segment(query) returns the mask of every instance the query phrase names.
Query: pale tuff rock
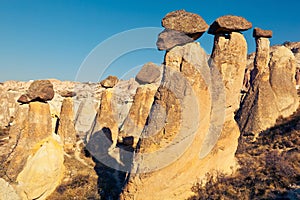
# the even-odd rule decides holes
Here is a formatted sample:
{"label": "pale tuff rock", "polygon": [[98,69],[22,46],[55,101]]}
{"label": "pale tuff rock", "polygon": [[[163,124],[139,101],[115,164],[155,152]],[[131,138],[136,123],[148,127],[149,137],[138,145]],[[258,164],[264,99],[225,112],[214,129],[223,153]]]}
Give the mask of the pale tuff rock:
{"label": "pale tuff rock", "polygon": [[9,183],[4,180],[5,179],[0,178],[0,199],[3,200],[21,200],[20,196],[19,196],[15,190]]}
{"label": "pale tuff rock", "polygon": [[108,140],[112,143],[111,146],[113,148],[115,147],[117,143],[118,133],[118,119],[115,105],[113,101],[112,102],[113,96],[113,89],[106,89],[102,94],[100,106],[95,119],[94,123],[91,128],[91,130],[87,136],[87,138],[86,143],[92,142],[94,141],[90,141],[90,140],[95,133],[100,132],[103,130],[109,130]]}
{"label": "pale tuff rock", "polygon": [[290,50],[285,47],[279,47],[274,49],[271,53],[271,59],[269,64],[270,68],[270,83],[276,97],[277,106],[280,112],[283,117],[287,117],[295,112],[299,105],[299,101],[295,87],[295,73],[296,71],[295,58],[293,54]]}
{"label": "pale tuff rock", "polygon": [[[260,38],[256,41],[258,46],[256,54],[255,71],[252,86],[242,103],[236,118],[243,133],[253,133],[255,137],[262,131],[273,126],[276,122],[276,119],[280,116],[286,117],[292,114],[298,107],[299,101],[295,87],[295,58],[291,51],[285,47],[282,46],[274,47],[269,51],[268,47],[269,43],[267,38]],[[268,61],[268,66],[265,65]]]}
{"label": "pale tuff rock", "polygon": [[14,135],[16,146],[17,144],[14,154],[11,158],[8,169],[7,173],[13,181],[19,173],[23,168],[29,155],[32,153],[33,148],[37,143],[51,135],[52,135],[52,127],[50,111],[49,104],[45,103],[37,102],[30,102],[29,107],[21,107],[17,115],[15,124],[10,131],[10,135]]}
{"label": "pale tuff rock", "polygon": [[80,101],[74,101],[74,103],[78,102],[78,106],[75,118],[75,128],[77,132],[81,135],[85,135],[85,133],[89,131],[92,126],[94,120],[96,115],[97,115],[97,110],[99,107],[99,102],[95,100],[92,98],[87,98],[87,99]]}
{"label": "pale tuff rock", "polygon": [[62,105],[60,115],[58,130],[58,133],[60,137],[65,149],[67,150],[71,150],[74,148],[76,141],[76,132],[74,122],[75,115],[74,114],[74,106],[72,98],[66,98],[65,100],[64,98]]}
{"label": "pale tuff rock", "polygon": [[211,115],[211,98],[209,85],[210,83],[210,73],[205,52],[197,43],[191,43],[184,46],[174,48],[166,54],[165,59],[164,76],[160,87],[155,97],[155,101],[151,109],[146,128],[142,133],[141,142],[138,151],[134,157],[134,164],[129,181],[121,195],[121,199],[185,199],[193,194],[190,189],[195,182],[209,171],[218,169],[226,172],[230,172],[230,166],[235,166],[234,154],[236,150],[239,134],[238,127],[229,120],[225,124],[223,132],[213,150],[205,157],[201,159],[199,156],[210,127]]}
{"label": "pale tuff rock", "polygon": [[268,38],[256,38],[256,53],[254,61],[254,68],[252,72],[251,73],[251,82],[253,82],[253,81],[258,74],[264,74],[265,72],[265,76],[269,76],[269,66],[268,66],[270,59],[270,42]]}
{"label": "pale tuff rock", "polygon": [[126,138],[133,137],[133,141],[132,144],[133,148],[135,148],[140,137],[140,135],[143,130],[152,105],[154,100],[154,96],[157,90],[158,86],[157,86],[153,84],[146,84],[148,85],[143,85],[137,88],[136,95],[134,96],[133,103],[126,118],[119,134],[119,137],[123,139],[121,140],[122,144]]}
{"label": "pale tuff rock", "polygon": [[208,32],[210,34],[216,34],[223,33],[238,32],[245,31],[251,28],[252,28],[252,23],[248,21],[244,18],[239,16],[228,15],[220,17],[213,22],[210,26]]}
{"label": "pale tuff rock", "polygon": [[208,26],[201,16],[198,15],[193,13],[187,12],[184,10],[179,10],[168,13],[162,20],[162,26],[168,29],[174,30],[182,32],[189,34],[201,33],[205,32],[208,28]]}
{"label": "pale tuff rock", "polygon": [[221,75],[225,89],[227,115],[229,114],[231,115],[239,108],[240,100],[240,94],[243,84],[245,70],[247,63],[247,44],[245,39],[243,35],[237,32],[233,32],[229,34],[229,39],[227,36],[219,34],[215,36],[214,46],[210,61],[211,67],[217,69]]}
{"label": "pale tuff rock", "polygon": [[43,140],[38,143],[36,143],[32,150],[32,152],[26,163],[24,168],[17,178],[18,186],[17,184],[17,189],[20,195],[24,199],[33,199],[42,200],[47,198],[56,188],[62,180],[64,171],[64,164],[63,166],[64,159],[64,155],[62,146],[55,140],[51,136]]}
{"label": "pale tuff rock", "polygon": [[155,64],[151,62],[147,63],[146,63],[138,73],[135,78],[136,81],[140,84],[144,84],[157,83],[159,80],[161,76],[161,71],[160,67]]}

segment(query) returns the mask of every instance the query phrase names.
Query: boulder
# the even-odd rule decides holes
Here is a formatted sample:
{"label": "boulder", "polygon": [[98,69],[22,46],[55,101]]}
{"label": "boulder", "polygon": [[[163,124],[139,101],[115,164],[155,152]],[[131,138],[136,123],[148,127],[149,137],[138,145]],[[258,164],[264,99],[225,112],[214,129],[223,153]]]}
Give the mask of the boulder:
{"label": "boulder", "polygon": [[262,37],[267,38],[271,38],[273,34],[274,33],[270,30],[264,30],[257,27],[255,29],[254,27],[253,33],[253,37],[256,38]]}
{"label": "boulder", "polygon": [[245,31],[252,28],[252,23],[248,21],[244,18],[239,16],[227,15],[226,15],[216,19],[210,26],[208,30],[208,33],[214,35],[219,33],[223,33],[238,32]]}
{"label": "boulder", "polygon": [[194,39],[187,35],[183,32],[178,31],[169,29],[166,29],[160,33],[158,37],[158,39],[156,43],[158,50],[168,50],[174,47],[179,45],[183,45],[194,41]]}
{"label": "boulder", "polygon": [[33,199],[42,200],[47,198],[56,188],[61,182],[64,174],[64,154],[62,146],[54,139],[50,135],[50,137],[43,140],[38,143],[34,146],[31,154],[28,159],[24,168],[18,176],[17,179],[17,189],[20,195],[24,199]]}
{"label": "boulder", "polygon": [[145,64],[136,76],[135,79],[139,84],[147,84],[154,83],[159,81],[161,75],[161,71],[160,67],[155,64],[151,62]]}
{"label": "boulder", "polygon": [[105,88],[113,88],[118,82],[119,81],[117,77],[115,76],[108,76],[108,77],[100,82],[101,86]]}
{"label": "boulder", "polygon": [[200,37],[208,28],[208,24],[204,21],[202,17],[198,15],[193,13],[187,12],[184,10],[179,10],[168,13],[162,20],[162,25],[164,28],[178,31],[193,35],[195,36],[194,39],[196,39]]}
{"label": "boulder", "polygon": [[30,86],[27,94],[31,101],[35,100],[46,101],[52,100],[54,96],[54,92],[52,83],[48,80],[35,80]]}
{"label": "boulder", "polygon": [[53,84],[48,80],[37,80],[33,82],[32,82],[26,94],[21,95],[19,99],[18,98],[18,102],[23,103],[28,103],[32,101],[39,101],[43,102],[52,100],[54,96],[55,93],[53,88]]}
{"label": "boulder", "polygon": [[66,90],[61,90],[63,91],[58,91],[59,95],[61,95],[63,97],[67,98],[68,97],[72,97],[76,96],[76,93],[72,91]]}

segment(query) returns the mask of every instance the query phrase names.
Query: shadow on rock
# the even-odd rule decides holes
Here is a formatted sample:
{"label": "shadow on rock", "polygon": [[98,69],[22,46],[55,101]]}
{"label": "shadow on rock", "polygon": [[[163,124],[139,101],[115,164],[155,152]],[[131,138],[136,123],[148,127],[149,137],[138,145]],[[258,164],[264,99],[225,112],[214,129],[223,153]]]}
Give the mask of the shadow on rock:
{"label": "shadow on rock", "polygon": [[113,200],[118,199],[122,191],[123,187],[127,184],[129,176],[129,172],[131,168],[133,156],[133,149],[131,146],[120,144],[118,144],[116,148],[111,149],[112,142],[111,129],[104,127],[99,131],[95,132],[91,138],[86,146],[86,148],[92,156],[95,163],[96,164],[94,168],[98,176],[98,188],[101,199]]}

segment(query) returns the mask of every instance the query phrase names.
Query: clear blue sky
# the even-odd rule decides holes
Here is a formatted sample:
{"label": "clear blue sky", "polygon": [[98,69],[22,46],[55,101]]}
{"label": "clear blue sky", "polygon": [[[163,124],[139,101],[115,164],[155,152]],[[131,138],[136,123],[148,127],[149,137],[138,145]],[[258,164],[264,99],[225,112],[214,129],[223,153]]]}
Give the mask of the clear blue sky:
{"label": "clear blue sky", "polygon": [[[271,0],[182,0],[99,0],[0,0],[0,81],[13,80],[28,80],[33,79],[56,78],[62,80],[75,80],[79,68],[84,60],[97,45],[114,35],[130,29],[146,27],[160,27],[161,19],[170,11],[182,9],[199,14],[210,24],[218,17],[227,14],[240,15],[252,22],[254,27],[259,27],[273,30],[272,44],[278,44],[288,41],[300,41],[300,25],[299,16],[300,0],[294,0],[277,1]],[[153,49],[145,49],[130,52],[113,61],[105,75],[109,73],[121,77],[129,70],[144,63],[151,61],[158,63],[162,62],[163,53]],[[211,53],[213,39],[212,35],[205,34],[198,40],[207,52]],[[244,33],[249,45],[249,52],[254,51],[254,41],[252,37],[252,30]],[[134,41],[124,41],[109,48],[110,52],[116,50],[128,42],[132,43]],[[98,63],[99,69],[106,67],[101,64],[102,58],[100,54]],[[155,44],[156,38],[151,38]]]}

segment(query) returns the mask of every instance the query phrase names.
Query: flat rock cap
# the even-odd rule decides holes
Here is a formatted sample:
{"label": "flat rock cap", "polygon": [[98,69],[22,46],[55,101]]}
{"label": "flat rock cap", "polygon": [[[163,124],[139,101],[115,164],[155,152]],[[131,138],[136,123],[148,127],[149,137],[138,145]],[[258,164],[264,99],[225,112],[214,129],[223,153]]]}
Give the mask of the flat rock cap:
{"label": "flat rock cap", "polygon": [[227,33],[232,32],[236,32],[245,31],[251,28],[252,28],[252,23],[245,19],[245,18],[238,16],[229,15],[225,15],[216,19],[209,28],[208,33],[210,34]]}
{"label": "flat rock cap", "polygon": [[271,38],[273,34],[274,33],[270,30],[264,30],[257,27],[255,29],[254,27],[253,33],[253,37],[257,38],[260,37]]}
{"label": "flat rock cap", "polygon": [[191,13],[184,10],[178,10],[168,13],[162,20],[162,26],[168,29],[174,30],[182,32],[189,34],[204,32],[208,29],[208,25],[204,20],[202,17],[197,14]]}

